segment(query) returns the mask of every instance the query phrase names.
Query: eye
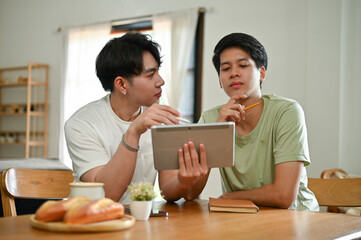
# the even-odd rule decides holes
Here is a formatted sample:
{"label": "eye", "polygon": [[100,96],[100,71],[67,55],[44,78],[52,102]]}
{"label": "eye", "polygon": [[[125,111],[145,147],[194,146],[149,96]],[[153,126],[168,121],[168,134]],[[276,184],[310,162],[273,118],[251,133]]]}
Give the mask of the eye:
{"label": "eye", "polygon": [[146,75],[148,78],[153,78],[155,74],[155,72],[153,71]]}
{"label": "eye", "polygon": [[239,62],[239,67],[241,68],[245,68],[249,66],[250,65],[249,61],[247,61],[243,60]]}
{"label": "eye", "polygon": [[220,70],[222,71],[226,71],[230,69],[230,67],[225,67]]}

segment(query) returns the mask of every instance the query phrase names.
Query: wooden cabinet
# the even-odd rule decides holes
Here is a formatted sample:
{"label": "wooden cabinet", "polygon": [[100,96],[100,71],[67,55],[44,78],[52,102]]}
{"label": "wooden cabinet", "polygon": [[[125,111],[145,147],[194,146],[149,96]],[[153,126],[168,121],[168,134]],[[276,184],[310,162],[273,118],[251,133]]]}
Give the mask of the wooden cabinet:
{"label": "wooden cabinet", "polygon": [[30,63],[26,66],[6,68],[0,68],[0,158],[16,158],[47,157],[48,114],[48,84],[49,66],[45,64],[34,63]]}

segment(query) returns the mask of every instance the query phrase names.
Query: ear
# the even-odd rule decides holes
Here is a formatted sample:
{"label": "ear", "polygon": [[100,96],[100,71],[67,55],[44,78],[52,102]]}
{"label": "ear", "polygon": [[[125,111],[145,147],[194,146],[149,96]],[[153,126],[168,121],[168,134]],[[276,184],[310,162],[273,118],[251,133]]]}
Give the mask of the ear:
{"label": "ear", "polygon": [[223,88],[222,83],[219,77],[219,82],[221,90]]}
{"label": "ear", "polygon": [[121,93],[124,95],[126,95],[127,91],[127,85],[128,81],[124,78],[119,76],[114,80],[114,89],[116,89]]}
{"label": "ear", "polygon": [[260,69],[260,82],[263,82],[265,80],[266,76],[266,71],[264,66],[263,65]]}

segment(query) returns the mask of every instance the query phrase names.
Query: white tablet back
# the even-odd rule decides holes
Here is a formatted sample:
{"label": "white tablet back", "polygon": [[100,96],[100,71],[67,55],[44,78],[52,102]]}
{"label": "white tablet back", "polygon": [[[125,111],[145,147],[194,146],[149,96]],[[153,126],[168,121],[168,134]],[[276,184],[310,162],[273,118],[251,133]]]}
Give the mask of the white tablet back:
{"label": "white tablet back", "polygon": [[193,124],[175,125],[159,125],[151,127],[152,140],[154,161],[155,169],[160,170],[179,169],[178,150],[182,148],[184,143],[192,140],[195,145],[199,154],[199,144],[202,143],[206,146],[207,160],[208,168],[219,167],[229,167],[234,165],[234,150],[235,128],[234,122],[223,122],[221,123]]}

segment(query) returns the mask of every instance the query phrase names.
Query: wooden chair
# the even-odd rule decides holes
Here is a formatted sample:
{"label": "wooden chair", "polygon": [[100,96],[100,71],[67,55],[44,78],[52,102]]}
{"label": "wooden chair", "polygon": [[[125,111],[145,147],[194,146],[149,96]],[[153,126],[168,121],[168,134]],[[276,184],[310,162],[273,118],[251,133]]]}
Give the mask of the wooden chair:
{"label": "wooden chair", "polygon": [[69,183],[73,182],[74,178],[72,174],[73,172],[69,170],[62,171],[60,170],[40,170],[16,168],[9,168],[2,173],[1,195],[2,199],[4,217],[17,215],[14,198],[41,199],[60,199],[67,198],[70,193],[70,187]]}
{"label": "wooden chair", "polygon": [[[330,178],[345,178],[346,175],[347,177],[347,172],[341,169],[326,169],[328,170],[324,170],[321,174],[321,178],[325,179],[325,178],[329,179]],[[339,207],[332,206],[328,206],[327,208],[327,212],[341,213]]]}
{"label": "wooden chair", "polygon": [[320,206],[335,207],[356,207],[361,206],[361,178],[346,178],[342,179],[334,178],[325,179],[319,178],[308,178],[308,186],[310,190],[314,193],[318,202]]}
{"label": "wooden chair", "polygon": [[325,178],[329,179],[330,178],[345,178],[340,176],[346,176],[347,174],[348,173],[341,169],[326,169],[328,170],[324,170],[321,174],[321,178],[325,179]]}

